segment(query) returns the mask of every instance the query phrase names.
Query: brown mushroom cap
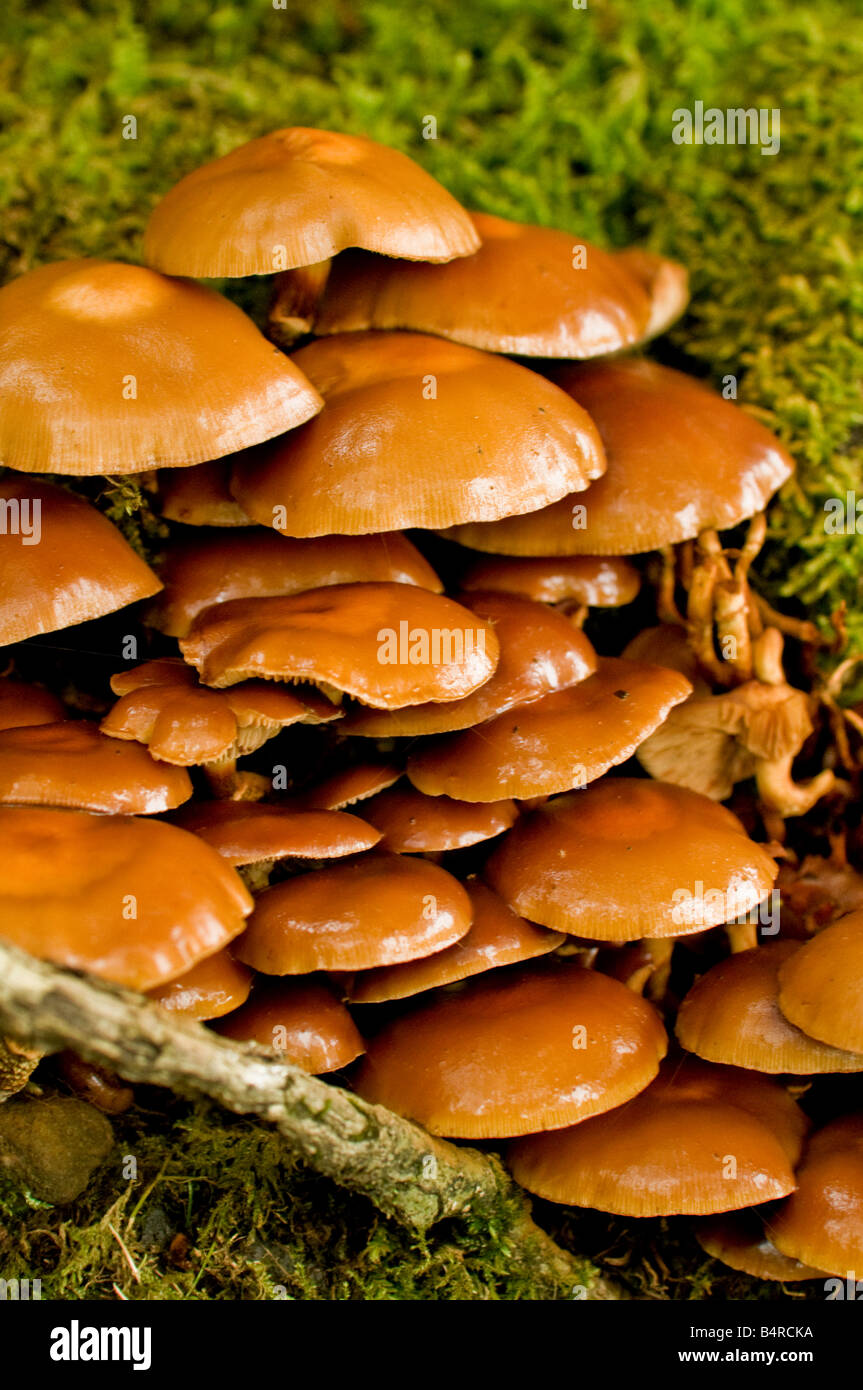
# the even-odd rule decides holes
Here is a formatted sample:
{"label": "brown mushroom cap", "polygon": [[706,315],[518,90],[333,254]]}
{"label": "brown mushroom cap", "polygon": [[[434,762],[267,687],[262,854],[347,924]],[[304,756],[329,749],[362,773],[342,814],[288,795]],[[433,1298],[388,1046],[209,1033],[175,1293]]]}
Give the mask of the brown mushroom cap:
{"label": "brown mushroom cap", "polygon": [[319,262],[356,245],[389,256],[444,262],[476,251],[479,241],[468,214],[437,181],[405,154],[365,137],[304,127],[288,127],[253,140],[191,172],[170,190],[153,212],[145,232],[145,260],[169,274],[199,277],[231,277],[266,274]]}
{"label": "brown mushroom cap", "polygon": [[259,896],[250,926],[235,950],[239,958],[264,974],[305,974],[316,970],[348,971],[404,962],[446,948],[466,934],[472,921],[471,903],[462,885],[446,871],[426,860],[375,851],[352,861],[298,876],[267,889]]}
{"label": "brown mushroom cap", "polygon": [[241,932],[253,901],[238,876],[210,847],[186,832],[156,820],[30,807],[0,807],[0,836],[4,849],[4,870],[0,883],[0,936],[32,954],[73,969],[84,970],[135,989],[149,990],[175,977],[223,947]]}
{"label": "brown mushroom cap", "polygon": [[159,507],[163,517],[186,525],[228,528],[249,527],[250,520],[231,493],[229,486],[232,462],[225,458],[204,462],[184,469],[164,468],[158,473]]}
{"label": "brown mushroom cap", "polygon": [[147,622],[169,636],[186,637],[197,614],[211,605],[236,599],[285,595],[328,586],[361,581],[405,583],[440,593],[443,585],[411,541],[399,533],[357,537],[330,536],[298,541],[255,526],[220,534],[203,531],[186,540],[170,543],[160,576],[166,588],[147,614]]}
{"label": "brown mushroom cap", "polygon": [[465,800],[488,801],[509,797],[524,799],[563,792],[590,783],[631,756],[641,741],[659,725],[674,705],[685,699],[691,688],[685,678],[667,669],[611,658],[601,659],[596,673],[576,686],[518,706],[478,727],[428,741],[407,760],[408,777],[418,789],[432,796],[444,794]]}
{"label": "brown mushroom cap", "polygon": [[780,1011],[778,1003],[780,969],[802,948],[794,941],[774,941],[733,955],[714,966],[694,984],[680,1005],[676,1026],[677,1039],[686,1050],[708,1060],[754,1069],[763,1073],[814,1074],[863,1070],[863,1056],[819,1043],[788,1022]]}
{"label": "brown mushroom cap", "polygon": [[786,1018],[809,1036],[836,1048],[863,1053],[863,910],[850,913],[823,929],[782,964],[779,971],[779,1007]]}
{"label": "brown mushroom cap", "polygon": [[483,804],[455,801],[448,797],[429,797],[404,783],[384,791],[364,803],[362,816],[383,833],[382,848],[399,853],[433,853],[462,848],[482,842],[501,834],[512,826],[518,815],[515,803],[509,799]]}
{"label": "brown mushroom cap", "polygon": [[[26,477],[0,478],[0,506],[6,510],[7,530],[0,552],[0,643],[9,644],[96,618],[157,593],[162,584],[106,517],[87,502],[61,488]],[[38,534],[38,545],[28,538]]]}
{"label": "brown mushroom cap", "polygon": [[642,248],[632,247],[615,253],[616,264],[638,280],[650,298],[651,309],[645,337],[651,339],[663,333],[684,312],[689,301],[688,273],[684,266]]}
{"label": "brown mushroom cap", "polygon": [[832,1122],[812,1136],[797,1175],[797,1191],[772,1214],[768,1228],[771,1237],[779,1252],[833,1275],[844,1276],[858,1268],[863,1246],[863,1115],[854,1114]]}
{"label": "brown mushroom cap", "polygon": [[[348,252],[333,264],[315,320],[316,334],[372,329],[411,329],[434,334],[477,348],[516,355],[581,359],[619,351],[644,339],[653,308],[642,278],[633,275],[617,257],[565,231],[521,224],[481,212],[470,216],[482,245],[475,254],[440,267],[417,263],[398,262],[359,251]],[[287,272],[284,293],[292,299],[291,272]],[[278,282],[274,312],[280,314]]]}
{"label": "brown mushroom cap", "polygon": [[314,1075],[342,1069],[364,1052],[364,1043],[348,1011],[326,985],[315,979],[303,979],[258,983],[248,1003],[215,1026],[222,1036],[241,1042],[250,1042],[283,1054],[288,1061]]}
{"label": "brown mushroom cap", "polygon": [[20,727],[57,723],[65,719],[65,710],[61,701],[50,692],[39,686],[4,677],[0,679],[0,731]]}
{"label": "brown mushroom cap", "polygon": [[471,981],[460,992],[417,1007],[384,1028],[368,1045],[367,1055],[355,1083],[361,1096],[423,1124],[432,1133],[462,1138],[504,1138],[543,1129],[556,1129],[621,1104],[650,1083],[666,1050],[666,1034],[654,1008],[623,985],[590,971],[572,967],[536,968]]}
{"label": "brown mushroom cap", "polygon": [[707,528],[727,529],[756,514],[793,471],[793,460],[779,441],[747,412],[685,374],[646,360],[625,360],[555,370],[554,379],[596,422],[606,451],[607,471],[584,498],[567,498],[541,510],[492,524],[453,526],[450,537],[474,549],[510,555],[557,556],[584,554],[632,555],[691,539]]}
{"label": "brown mushroom cap", "polygon": [[228,948],[223,949],[200,961],[175,979],[149,991],[150,998],[169,1011],[187,1018],[204,1021],[217,1018],[239,1008],[248,998],[254,974],[245,966],[234,959]]}
{"label": "brown mushroom cap", "polygon": [[500,650],[493,628],[467,609],[442,596],[413,586],[394,583],[358,583],[331,586],[286,597],[239,599],[211,607],[200,614],[180,646],[186,660],[195,666],[205,683],[218,687],[230,686],[250,677],[323,683],[377,708],[392,709],[429,700],[449,701],[463,698],[490,678],[496,667]]}
{"label": "brown mushroom cap", "polygon": [[776,877],[776,864],[761,846],[749,840],[738,818],[725,808],[686,789],[645,780],[614,777],[550,802],[518,823],[490,858],[485,877],[513,910],[538,923],[591,940],[624,941],[685,935],[724,923],[753,909],[767,896]]}
{"label": "brown mushroom cap", "polygon": [[161,465],[182,466],[220,457],[292,429],[319,411],[323,402],[295,364],[271,346],[238,307],[204,286],[165,277],[143,267],[98,260],[74,260],[41,267],[0,289],[0,462],[25,471],[82,475],[141,472]]}
{"label": "brown mushroom cap", "polygon": [[142,746],[104,736],[95,724],[84,721],[64,721],[59,723],[9,729],[0,733],[0,804],[12,804],[63,807],[113,814],[138,815],[155,814],[178,807],[192,795],[192,783],[184,768],[157,763]]}
{"label": "brown mushroom cap", "polygon": [[417,705],[391,712],[360,710],[353,712],[344,725],[347,734],[376,738],[407,737],[469,729],[510,709],[585,680],[597,669],[597,657],[589,640],[561,613],[516,595],[478,592],[461,596],[459,601],[479,618],[491,624],[499,645],[499,661],[492,677],[471,694],[458,701]]}
{"label": "brown mushroom cap", "polygon": [[674,1058],[662,1068],[656,1081],[633,1100],[615,1110],[557,1133],[532,1135],[510,1146],[508,1161],[516,1180],[527,1190],[552,1201],[629,1216],[703,1215],[747,1207],[787,1195],[795,1186],[793,1167],[799,1155],[806,1124],[804,1115],[780,1085],[755,1073]]}
{"label": "brown mushroom cap", "polygon": [[616,557],[575,556],[555,559],[489,556],[476,559],[461,578],[461,587],[467,591],[479,590],[509,592],[542,603],[573,603],[601,607],[623,606],[637,597],[641,582],[640,573],[627,560]]}
{"label": "brown mushroom cap", "polygon": [[494,892],[479,880],[470,879],[464,884],[473,906],[473,923],[467,934],[452,946],[431,956],[403,964],[358,972],[349,983],[347,991],[351,1002],[361,1004],[377,1003],[403,998],[462,980],[481,973],[548,954],[566,940],[562,935],[536,926],[513,913]]}
{"label": "brown mushroom cap", "polygon": [[230,489],[249,517],[292,536],[353,535],[414,527],[437,528],[484,521],[533,510],[586,487],[604,471],[605,461],[598,433],[588,414],[564,392],[534,372],[507,360],[421,334],[342,334],[310,344],[292,358],[326,398],[326,408],[319,420],[277,443],[248,452],[235,461]]}
{"label": "brown mushroom cap", "polygon": [[746,1273],[755,1278],[788,1282],[795,1282],[813,1278],[823,1278],[823,1272],[812,1268],[779,1252],[767,1234],[762,1216],[754,1210],[745,1210],[707,1218],[698,1224],[695,1230],[696,1239],[706,1253],[734,1269]]}
{"label": "brown mushroom cap", "polygon": [[296,798],[296,804],[307,809],[339,810],[366,800],[394,785],[402,776],[402,769],[387,763],[370,762],[356,764],[341,770],[312,787]]}
{"label": "brown mushroom cap", "polygon": [[381,832],[358,817],[338,811],[316,810],[294,810],[283,805],[221,801],[190,804],[179,812],[173,821],[203,839],[234,867],[288,858],[325,860],[354,854],[373,848],[381,839]]}

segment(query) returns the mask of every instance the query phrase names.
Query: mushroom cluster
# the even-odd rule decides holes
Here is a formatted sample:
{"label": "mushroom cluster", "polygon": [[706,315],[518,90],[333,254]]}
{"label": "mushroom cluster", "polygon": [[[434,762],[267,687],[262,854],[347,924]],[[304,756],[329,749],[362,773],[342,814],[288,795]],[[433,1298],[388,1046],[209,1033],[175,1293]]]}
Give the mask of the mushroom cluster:
{"label": "mushroom cluster", "polygon": [[[9,648],[0,690],[0,935],[38,955],[145,992],[163,1008],[316,1073],[337,1073],[362,1095],[454,1140],[503,1141],[516,1180],[543,1199],[630,1217],[691,1215],[705,1251],[758,1277],[792,1279],[852,1269],[863,1248],[863,1115],[800,1102],[817,1076],[863,1072],[863,912],[794,936],[776,935],[775,891],[784,825],[842,788],[830,766],[797,781],[793,764],[814,730],[811,697],[786,681],[782,644],[807,628],[772,611],[749,584],[769,498],[793,473],[788,451],[753,415],[698,380],[636,353],[685,311],[685,269],[642,248],[609,253],[563,232],[466,211],[410,158],[362,137],[294,127],[255,140],[184,177],[152,213],[142,266],[84,259],[35,269],[0,291],[0,640]],[[99,706],[66,706],[76,653],[74,628],[134,604],[135,641],[115,657]],[[152,569],[72,479],[138,475],[165,539]],[[232,302],[195,279],[274,276],[266,335]],[[61,633],[72,655],[57,693],[24,680],[32,638]],[[66,1057],[62,1075],[110,1109],[118,1089]],[[0,1094],[22,1084],[33,1064],[10,1044],[0,1054]],[[733,810],[724,804],[743,782],[754,788]],[[657,578],[657,603],[641,592],[645,572]]]}

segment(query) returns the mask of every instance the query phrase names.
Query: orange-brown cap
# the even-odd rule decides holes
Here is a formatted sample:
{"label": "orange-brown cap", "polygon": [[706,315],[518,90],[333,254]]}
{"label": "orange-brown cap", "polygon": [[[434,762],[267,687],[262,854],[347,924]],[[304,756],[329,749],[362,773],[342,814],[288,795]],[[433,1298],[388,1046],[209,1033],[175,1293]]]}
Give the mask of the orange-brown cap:
{"label": "orange-brown cap", "polygon": [[482,620],[491,624],[499,645],[500,656],[494,675],[476,691],[459,701],[418,705],[391,712],[359,710],[352,713],[345,725],[345,733],[376,738],[406,737],[468,729],[519,705],[581,682],[596,670],[597,657],[589,641],[563,614],[517,595],[490,592],[461,595],[460,602]]}
{"label": "orange-brown cap", "polygon": [[253,902],[239,877],[210,847],[186,832],[156,820],[30,807],[0,807],[0,835],[4,848],[4,870],[0,884],[0,936],[32,954],[70,968],[87,971],[135,989],[149,990],[173,978],[219,950],[240,933]]}
{"label": "orange-brown cap", "polygon": [[777,872],[775,863],[762,847],[749,839],[736,815],[701,795],[671,785],[630,778],[612,778],[552,801],[517,823],[491,857],[486,870],[488,881],[513,909],[530,920],[584,938],[619,942],[690,934],[731,920],[754,909],[769,893]]}
{"label": "orange-brown cap", "polygon": [[473,907],[473,923],[467,934],[452,946],[431,956],[403,964],[358,972],[348,984],[348,998],[355,1003],[377,1003],[406,997],[456,982],[481,973],[548,954],[564,942],[564,936],[529,923],[512,912],[495,893],[479,880],[472,878],[464,883]]}
{"label": "orange-brown cap", "polygon": [[238,957],[262,973],[299,975],[317,970],[347,971],[405,962],[446,948],[466,934],[472,921],[471,903],[462,885],[446,871],[426,860],[375,851],[352,861],[294,877],[261,893],[247,932],[237,946]]}
{"label": "orange-brown cap", "polygon": [[186,769],[158,763],[140,745],[111,738],[101,733],[95,724],[85,721],[65,721],[57,723],[0,731],[0,803],[63,807],[113,814],[135,815],[160,813],[177,807],[192,795],[192,785]]}
{"label": "orange-brown cap", "polygon": [[859,1270],[863,1238],[863,1114],[854,1114],[832,1122],[812,1136],[797,1174],[798,1190],[770,1216],[768,1224],[770,1237],[780,1252],[833,1275],[844,1276]]}
{"label": "orange-brown cap", "polygon": [[517,1181],[529,1191],[553,1201],[629,1216],[704,1215],[747,1207],[787,1195],[795,1188],[794,1169],[807,1125],[803,1113],[779,1083],[753,1073],[672,1057],[649,1089],[613,1111],[556,1133],[530,1136],[510,1146],[509,1164]]}
{"label": "orange-brown cap", "polygon": [[145,260],[169,274],[199,277],[232,277],[264,274],[319,262],[355,245],[389,256],[444,262],[476,251],[479,241],[468,214],[437,181],[405,154],[365,137],[304,127],[288,127],[253,140],[190,173],[169,191],[153,212],[145,232]]}
{"label": "orange-brown cap", "polygon": [[475,560],[462,577],[461,585],[464,590],[489,590],[513,593],[543,603],[571,603],[601,607],[617,607],[631,602],[639,592],[641,580],[638,570],[626,560],[618,557],[577,556],[546,559],[497,556],[485,556]]}
{"label": "orange-brown cap", "polygon": [[296,804],[308,809],[339,810],[366,800],[394,785],[402,775],[401,769],[391,764],[380,762],[356,763],[337,772],[307,790],[296,798]]}
{"label": "orange-brown cap", "polygon": [[0,730],[54,723],[65,719],[65,710],[61,701],[50,692],[39,686],[8,678],[0,678]]}
{"label": "orange-brown cap", "polygon": [[793,471],[793,460],[777,438],[747,412],[685,374],[646,360],[622,360],[587,366],[559,368],[553,379],[590,414],[598,427],[607,454],[607,471],[584,498],[567,498],[546,509],[490,525],[459,526],[451,532],[454,539],[480,550],[513,555],[632,555],[686,540],[709,528],[727,529],[756,514]]}
{"label": "orange-brown cap", "polygon": [[348,1011],[327,985],[313,978],[258,983],[248,1003],[215,1026],[220,1034],[235,1041],[253,1043],[280,1053],[290,1062],[311,1074],[320,1074],[344,1068],[365,1051],[363,1041]]}
{"label": "orange-brown cap", "polygon": [[330,536],[298,541],[255,526],[220,534],[204,531],[169,545],[160,576],[166,588],[147,614],[147,621],[166,635],[186,637],[195,618],[208,606],[234,599],[286,595],[327,586],[362,581],[405,583],[440,593],[443,585],[413,544],[400,533],[352,537]]}
{"label": "orange-brown cap", "polygon": [[430,1132],[457,1138],[502,1138],[568,1125],[622,1104],[651,1082],[666,1048],[666,1034],[653,1007],[624,986],[599,974],[573,966],[529,968],[472,981],[454,994],[419,1005],[383,1029],[368,1045],[368,1054],[355,1083],[360,1095],[423,1124]]}
{"label": "orange-brown cap", "polygon": [[310,344],[292,358],[327,400],[319,420],[276,443],[245,453],[234,465],[230,488],[248,516],[291,536],[350,535],[414,527],[435,528],[487,521],[536,509],[587,486],[604,471],[605,461],[598,433],[588,414],[565,392],[528,369],[507,360],[422,334],[342,334]]}
{"label": "orange-brown cap", "polygon": [[[581,359],[620,351],[646,338],[653,308],[643,277],[632,273],[616,256],[564,231],[523,224],[476,212],[471,216],[481,245],[475,254],[442,267],[394,261],[359,251],[348,252],[333,264],[315,320],[316,334],[369,329],[411,329],[434,334],[477,348],[516,355]],[[290,271],[276,290],[274,316],[282,317],[280,297],[294,298]]]}
{"label": "orange-brown cap", "polygon": [[616,264],[638,280],[650,299],[651,309],[645,336],[650,339],[662,334],[685,310],[689,301],[688,273],[685,266],[642,248],[632,247],[615,253]]}
{"label": "orange-brown cap", "polygon": [[183,974],[149,992],[151,998],[169,1011],[190,1019],[203,1021],[217,1018],[239,1008],[248,998],[254,973],[234,959],[228,947],[223,949],[198,962]]}
{"label": "orange-brown cap", "polygon": [[433,796],[444,794],[465,800],[488,801],[508,797],[527,799],[583,787],[632,755],[641,741],[662,723],[671,708],[689,695],[690,685],[680,674],[663,668],[612,658],[601,659],[597,672],[579,685],[516,707],[475,728],[429,741],[409,758],[406,772],[417,788]]}
{"label": "orange-brown cap", "polygon": [[159,506],[162,514],[166,519],[192,526],[208,526],[224,528],[249,527],[250,520],[231,493],[229,485],[232,462],[228,459],[217,459],[181,469],[167,468],[160,470],[158,477]]}
{"label": "orange-brown cap", "polygon": [[204,286],[171,279],[142,267],[99,260],[75,260],[41,267],[0,289],[0,463],[30,472],[81,475],[142,472],[161,465],[184,466],[226,455],[296,427],[320,410],[323,401],[295,364],[271,346],[238,307]]}
{"label": "orange-brown cap", "polygon": [[694,1234],[699,1244],[707,1254],[736,1270],[746,1273],[755,1278],[792,1282],[823,1277],[823,1271],[817,1270],[779,1252],[767,1234],[762,1214],[753,1210],[745,1210],[706,1218],[696,1226]]}
{"label": "orange-brown cap", "polygon": [[786,1019],[810,1036],[833,1047],[863,1053],[863,910],[848,914],[825,928],[782,963],[779,970],[779,1006]]}
{"label": "orange-brown cap", "polygon": [[6,531],[0,551],[0,643],[7,644],[97,618],[157,592],[162,584],[107,518],[87,502],[61,488],[31,478],[6,476],[0,480],[0,507],[5,511]]}
{"label": "orange-brown cap", "polygon": [[325,860],[354,854],[373,848],[381,839],[381,832],[356,816],[338,811],[316,810],[295,810],[285,805],[220,801],[188,804],[174,818],[174,822],[203,839],[234,867],[287,858]]}
{"label": "orange-brown cap", "polygon": [[718,963],[697,981],[681,1003],[675,1028],[678,1040],[685,1049],[705,1059],[770,1073],[812,1074],[863,1070],[863,1056],[819,1043],[788,1022],[780,1011],[778,1003],[780,969],[801,950],[800,942],[774,941],[736,954]]}
{"label": "orange-brown cap", "polygon": [[397,853],[430,853],[443,852],[476,844],[499,835],[512,826],[518,815],[515,803],[509,799],[483,804],[457,801],[447,797],[430,797],[403,783],[382,792],[363,804],[363,817],[383,833],[382,847]]}
{"label": "orange-brown cap", "polygon": [[331,586],[285,597],[240,599],[213,606],[201,613],[180,646],[186,660],[195,666],[204,682],[217,687],[228,687],[253,676],[285,681],[305,680],[344,692],[375,708],[392,709],[429,700],[449,701],[463,698],[489,679],[496,667],[500,648],[492,626],[452,600],[417,587],[395,583],[358,583]]}

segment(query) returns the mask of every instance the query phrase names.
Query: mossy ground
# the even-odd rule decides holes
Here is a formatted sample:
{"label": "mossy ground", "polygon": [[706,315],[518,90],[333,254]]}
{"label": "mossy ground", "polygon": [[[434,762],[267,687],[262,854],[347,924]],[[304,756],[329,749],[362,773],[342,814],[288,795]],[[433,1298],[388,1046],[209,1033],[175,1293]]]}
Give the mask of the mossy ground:
{"label": "mossy ground", "polygon": [[[769,594],[824,621],[840,599],[848,602],[852,642],[863,648],[861,535],[825,537],[823,501],[850,492],[861,496],[863,329],[859,231],[863,212],[863,122],[858,109],[863,23],[860,0],[794,5],[782,0],[654,0],[649,4],[594,0],[578,10],[566,0],[433,0],[407,9],[388,0],[287,0],[283,9],[266,0],[98,0],[60,7],[45,0],[6,0],[1,14],[0,273],[5,278],[52,259],[83,254],[137,259],[145,217],[161,193],[193,166],[277,125],[304,124],[359,131],[411,152],[469,206],[564,227],[607,246],[642,241],[685,262],[692,272],[692,310],[657,351],[716,383],[736,375],[741,400],[757,408],[791,446],[800,469],[772,516],[771,543],[759,571]],[[0,1208],[0,1263],[4,1276],[41,1269],[58,1297],[112,1297],[114,1284],[131,1297],[269,1297],[278,1283],[297,1298],[529,1298],[511,1281],[505,1249],[488,1230],[450,1229],[414,1242],[356,1200],[291,1165],[267,1130],[179,1107],[168,1135],[164,1113],[138,1113],[118,1125],[120,1150],[137,1154],[142,1178],[132,1187],[108,1168],[74,1209],[36,1210],[11,1197]],[[621,1238],[619,1225],[542,1212],[575,1247],[626,1259],[619,1275],[641,1296],[746,1298],[778,1296],[776,1290],[722,1274],[678,1227],[645,1226]],[[676,146],[671,142],[672,111],[700,100],[709,105],[781,108],[781,152],[770,158],[751,146]],[[142,512],[138,486],[118,484],[99,499],[147,553],[159,544],[159,527]],[[184,1236],[172,1257],[141,1242],[148,1212],[153,1231]],[[138,1286],[108,1222],[121,1234],[141,1274]],[[258,282],[240,287],[240,298],[261,302]],[[422,140],[423,120],[437,121],[437,140]],[[137,121],[137,139],[123,139],[125,116]]]}

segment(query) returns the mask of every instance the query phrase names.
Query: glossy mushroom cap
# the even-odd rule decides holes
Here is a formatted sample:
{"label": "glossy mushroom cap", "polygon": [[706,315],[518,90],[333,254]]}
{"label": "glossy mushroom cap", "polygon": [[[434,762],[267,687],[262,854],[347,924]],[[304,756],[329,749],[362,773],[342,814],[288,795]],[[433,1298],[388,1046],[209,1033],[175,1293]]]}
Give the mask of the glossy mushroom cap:
{"label": "glossy mushroom cap", "polygon": [[781,965],[779,972],[779,1009],[788,1020],[811,1037],[836,1048],[863,1053],[863,910],[848,914],[819,932]]}
{"label": "glossy mushroom cap", "polygon": [[264,274],[320,262],[355,245],[388,256],[443,262],[476,252],[479,242],[468,214],[441,185],[405,154],[362,136],[291,126],[260,137],[193,171],[172,188],[154,210],[145,233],[145,259],[168,274],[201,277],[231,277]]}
{"label": "glossy mushroom cap", "polygon": [[348,1011],[325,984],[315,978],[258,983],[248,1003],[215,1026],[222,1036],[238,1042],[250,1042],[279,1053],[288,1061],[313,1075],[334,1071],[345,1067],[364,1052],[364,1043]]}
{"label": "glossy mushroom cap", "polygon": [[466,591],[478,590],[508,592],[542,603],[570,603],[601,607],[618,607],[631,602],[638,594],[641,583],[640,573],[628,561],[615,557],[576,556],[554,559],[489,556],[476,559],[461,578],[461,587]]}
{"label": "glossy mushroom cap", "polygon": [[770,1218],[769,1233],[778,1250],[786,1255],[831,1274],[843,1277],[859,1268],[860,1253],[863,1248],[863,1115],[854,1114],[829,1124],[812,1136],[797,1175],[797,1190]]}
{"label": "glossy mushroom cap", "polygon": [[169,636],[186,637],[197,615],[211,605],[236,599],[289,595],[311,589],[361,581],[406,583],[441,593],[442,583],[411,542],[399,533],[357,537],[328,536],[310,540],[294,540],[254,526],[216,535],[206,530],[170,544],[160,575],[166,588],[147,614],[147,622]]}
{"label": "glossy mushroom cap", "polygon": [[307,809],[338,810],[363,802],[394,785],[402,775],[401,769],[388,763],[369,762],[356,764],[339,771],[308,789],[295,799],[296,804]]}
{"label": "glossy mushroom cap", "polygon": [[433,796],[442,794],[471,801],[489,801],[507,797],[526,799],[563,792],[585,786],[633,755],[640,742],[659,726],[673,706],[686,698],[691,688],[683,676],[667,669],[611,658],[601,659],[596,673],[574,687],[519,705],[475,728],[428,741],[408,758],[407,776],[418,789]]}
{"label": "glossy mushroom cap", "polygon": [[756,1211],[745,1210],[711,1217],[699,1223],[695,1230],[696,1239],[706,1253],[730,1267],[758,1279],[794,1282],[815,1278],[823,1278],[823,1271],[817,1270],[779,1252],[768,1236],[763,1217]]}
{"label": "glossy mushroom cap", "polygon": [[618,266],[637,279],[650,298],[651,308],[646,334],[647,339],[651,339],[665,332],[670,325],[683,314],[689,301],[688,272],[684,266],[642,248],[632,247],[615,253],[615,259]]}
{"label": "glossy mushroom cap", "polygon": [[452,538],[476,549],[510,555],[633,555],[689,539],[710,528],[727,529],[756,514],[793,471],[793,461],[778,439],[744,410],[685,374],[646,360],[622,360],[588,366],[560,368],[553,379],[586,410],[599,428],[607,458],[607,471],[585,498],[565,499],[548,508],[491,525],[469,525],[452,528]]}
{"label": "glossy mushroom cap", "polygon": [[258,898],[249,928],[235,950],[238,958],[265,974],[305,974],[316,970],[348,971],[404,962],[442,950],[466,935],[472,920],[471,903],[462,885],[444,870],[426,860],[375,851],[356,860],[292,878],[264,891]]}
{"label": "glossy mushroom cap", "polygon": [[234,959],[229,949],[225,948],[196,964],[175,979],[149,992],[150,998],[172,1013],[191,1019],[203,1021],[217,1018],[239,1008],[248,998],[254,973]]}
{"label": "glossy mushroom cap", "polygon": [[[474,347],[514,355],[580,359],[617,352],[644,339],[652,316],[652,303],[643,281],[615,256],[565,231],[522,224],[476,212],[471,217],[482,245],[475,254],[442,267],[394,261],[357,251],[342,256],[333,264],[315,320],[316,334],[369,329],[411,329],[434,334]],[[291,300],[295,294],[288,271],[282,291]],[[281,316],[278,285],[274,313]]]}
{"label": "glossy mushroom cap", "polygon": [[605,461],[598,433],[588,414],[563,391],[524,366],[422,334],[344,334],[312,343],[292,358],[323,395],[327,406],[320,419],[290,437],[249,452],[235,462],[230,488],[246,513],[255,520],[292,536],[353,535],[414,527],[437,528],[486,521],[535,509],[586,487],[604,471]]}
{"label": "glossy mushroom cap", "polygon": [[452,946],[431,956],[404,964],[357,972],[348,986],[348,996],[351,1002],[361,1004],[377,1003],[411,996],[505,966],[526,961],[549,953],[564,942],[564,936],[534,925],[517,916],[481,880],[469,879],[465,884],[473,909],[473,923],[467,934]]}
{"label": "glossy mushroom cap", "polygon": [[4,848],[4,871],[0,885],[0,936],[36,956],[140,990],[154,989],[222,948],[241,932],[253,901],[236,873],[208,846],[190,834],[159,821],[40,808],[0,807],[0,835]]}
{"label": "glossy mushroom cap", "polygon": [[303,680],[335,688],[377,708],[392,709],[429,700],[449,701],[463,698],[487,680],[495,670],[500,650],[492,626],[452,600],[406,584],[360,583],[331,586],[286,597],[240,599],[208,608],[197,618],[188,637],[180,641],[181,651],[207,684],[226,688],[252,676],[284,681]]}
{"label": "glossy mushroom cap", "polygon": [[611,778],[550,802],[518,823],[490,858],[485,877],[513,910],[535,922],[591,940],[624,941],[685,935],[727,922],[754,909],[769,893],[777,873],[775,861],[747,836],[739,820],[725,808],[697,794],[670,785],[629,778]]}
{"label": "glossy mushroom cap", "polygon": [[754,1073],[673,1058],[666,1063],[656,1081],[633,1100],[609,1113],[556,1133],[530,1136],[510,1146],[508,1163],[517,1181],[527,1190],[552,1201],[628,1216],[704,1215],[747,1207],[787,1195],[795,1188],[794,1167],[799,1155],[806,1126],[804,1114],[779,1084]]}
{"label": "glossy mushroom cap", "polygon": [[469,982],[461,991],[416,1007],[386,1027],[371,1041],[355,1085],[360,1095],[424,1125],[431,1133],[461,1138],[503,1138],[544,1129],[556,1129],[619,1105],[649,1084],[666,1049],[666,1034],[652,1006],[617,982],[576,966],[531,969]]}
{"label": "glossy mushroom cap", "polygon": [[187,525],[225,528],[248,527],[251,521],[232,495],[229,487],[232,464],[231,459],[216,459],[181,469],[167,468],[160,470],[158,476],[159,508],[164,518]]}
{"label": "glossy mushroom cap", "polygon": [[381,839],[381,832],[356,816],[338,811],[316,810],[294,810],[284,805],[222,801],[189,804],[173,818],[174,822],[203,839],[234,867],[287,858],[326,860],[359,853],[375,846]]}
{"label": "glossy mushroom cap", "polygon": [[563,614],[519,596],[492,592],[461,595],[460,602],[480,619],[491,624],[499,645],[499,659],[495,672],[487,682],[462,700],[442,704],[428,703],[390,712],[361,710],[352,712],[345,724],[345,733],[374,738],[409,737],[471,728],[510,709],[585,680],[597,669],[597,657],[589,641]]}
{"label": "glossy mushroom cap", "polygon": [[99,617],[156,593],[162,584],[106,517],[87,502],[61,488],[29,478],[6,476],[0,480],[0,503],[7,515],[7,532],[0,547],[0,644],[9,644]]}
{"label": "glossy mushroom cap", "polygon": [[0,803],[60,807],[104,813],[130,815],[155,814],[178,807],[192,795],[192,785],[186,769],[157,763],[143,747],[102,735],[97,726],[85,721],[65,721],[60,723],[10,729],[0,733]]}
{"label": "glossy mushroom cap", "polygon": [[677,1040],[688,1051],[711,1061],[731,1064],[765,1073],[804,1074],[863,1071],[863,1056],[817,1042],[789,1023],[780,1011],[778,1002],[780,969],[802,949],[798,942],[776,941],[734,954],[714,966],[691,987],[678,1012],[676,1027]]}
{"label": "glossy mushroom cap", "polygon": [[397,853],[437,853],[467,847],[500,835],[514,824],[519,813],[512,799],[483,804],[455,801],[447,797],[430,797],[403,783],[384,791],[363,804],[363,817],[382,832],[382,847]]}
{"label": "glossy mushroom cap", "polygon": [[49,691],[39,686],[4,677],[0,679],[0,731],[14,728],[55,723],[65,719],[65,710],[61,701]]}
{"label": "glossy mushroom cap", "polygon": [[183,466],[223,456],[292,429],[319,411],[323,401],[295,364],[273,349],[238,307],[203,286],[167,278],[142,267],[98,260],[76,260],[49,265],[28,273],[0,290],[0,463],[30,472],[84,475],[139,472],[163,465]]}

